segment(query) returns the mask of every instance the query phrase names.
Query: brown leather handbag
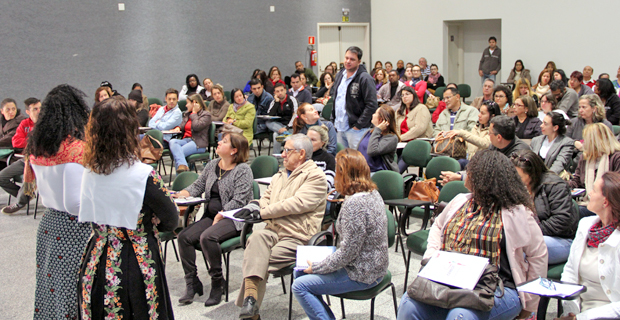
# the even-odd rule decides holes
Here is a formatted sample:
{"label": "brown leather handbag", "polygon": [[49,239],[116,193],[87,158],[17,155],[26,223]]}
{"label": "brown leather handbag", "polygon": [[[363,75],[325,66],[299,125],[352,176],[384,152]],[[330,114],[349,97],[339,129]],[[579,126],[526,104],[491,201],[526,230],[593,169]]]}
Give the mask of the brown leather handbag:
{"label": "brown leather handbag", "polygon": [[433,203],[438,202],[439,191],[436,185],[436,177],[431,179],[427,179],[423,181],[413,181],[412,185],[408,195],[408,199],[416,200],[429,201]]}
{"label": "brown leather handbag", "polygon": [[[484,311],[489,311],[493,308],[496,288],[499,286],[502,293],[498,298],[502,298],[504,289],[503,283],[498,274],[499,269],[496,265],[489,264],[485,269],[474,289],[474,290],[463,289],[446,285],[424,278],[417,276],[407,289],[407,293],[409,297],[417,301],[446,309],[461,308],[466,308]],[[427,261],[423,261],[424,266]]]}
{"label": "brown leather handbag", "polygon": [[[147,134],[145,134],[143,138],[139,141],[140,157],[142,162],[148,164],[155,163],[160,160],[164,149],[162,144],[156,139]],[[153,146],[152,141],[154,141],[160,146],[157,148]]]}
{"label": "brown leather handbag", "polygon": [[467,154],[467,144],[462,138],[457,136],[453,136],[449,138],[443,137],[438,136],[435,140],[435,144],[433,149],[434,153],[435,153],[451,157],[455,159],[461,159],[466,158]]}

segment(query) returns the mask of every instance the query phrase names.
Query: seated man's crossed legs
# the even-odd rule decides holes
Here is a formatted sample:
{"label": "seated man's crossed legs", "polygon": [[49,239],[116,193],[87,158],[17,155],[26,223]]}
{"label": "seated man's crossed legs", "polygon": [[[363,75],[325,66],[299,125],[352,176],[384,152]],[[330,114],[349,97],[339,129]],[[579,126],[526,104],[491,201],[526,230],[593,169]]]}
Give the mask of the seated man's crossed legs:
{"label": "seated man's crossed legs", "polygon": [[[263,229],[254,232],[249,238],[244,254],[243,269],[244,280],[242,283],[239,295],[236,301],[236,305],[242,308],[240,316],[248,318],[258,318],[258,310],[262,302],[266,289],[266,285],[269,273],[279,270],[288,266],[295,262],[297,246],[306,244],[304,241],[290,237],[280,238],[275,231],[268,229]],[[246,305],[244,308],[244,301]]]}

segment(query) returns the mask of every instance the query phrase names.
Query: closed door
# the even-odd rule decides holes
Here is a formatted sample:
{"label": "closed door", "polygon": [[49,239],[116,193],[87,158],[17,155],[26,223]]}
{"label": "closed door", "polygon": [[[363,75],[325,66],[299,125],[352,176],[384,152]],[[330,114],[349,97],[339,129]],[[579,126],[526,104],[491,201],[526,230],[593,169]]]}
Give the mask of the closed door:
{"label": "closed door", "polygon": [[323,23],[318,23],[318,30],[317,48],[318,56],[318,64],[319,72],[322,73],[327,65],[334,60],[339,66],[344,60],[344,56],[347,48],[351,46],[357,46],[361,48],[363,53],[362,62],[368,65],[369,51],[369,25],[366,23],[344,24]]}

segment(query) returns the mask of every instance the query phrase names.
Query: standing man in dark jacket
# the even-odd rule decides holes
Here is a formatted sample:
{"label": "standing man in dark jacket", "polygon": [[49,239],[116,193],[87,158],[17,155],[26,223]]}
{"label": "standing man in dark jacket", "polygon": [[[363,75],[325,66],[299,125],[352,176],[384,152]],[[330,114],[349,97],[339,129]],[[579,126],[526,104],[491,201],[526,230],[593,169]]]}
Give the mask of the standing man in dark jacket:
{"label": "standing man in dark jacket", "polygon": [[345,54],[345,68],[337,74],[336,79],[332,88],[332,95],[334,98],[334,106],[331,118],[337,130],[337,141],[345,147],[357,149],[359,142],[368,130],[370,129],[372,116],[378,107],[376,87],[373,78],[368,74],[364,65],[361,65],[362,51],[359,47],[353,46],[348,48]]}
{"label": "standing man in dark jacket", "polygon": [[485,79],[489,78],[495,81],[497,74],[501,68],[501,50],[497,46],[496,42],[498,41],[493,36],[489,38],[489,47],[484,50],[479,64],[479,74],[482,79],[482,83],[484,83]]}

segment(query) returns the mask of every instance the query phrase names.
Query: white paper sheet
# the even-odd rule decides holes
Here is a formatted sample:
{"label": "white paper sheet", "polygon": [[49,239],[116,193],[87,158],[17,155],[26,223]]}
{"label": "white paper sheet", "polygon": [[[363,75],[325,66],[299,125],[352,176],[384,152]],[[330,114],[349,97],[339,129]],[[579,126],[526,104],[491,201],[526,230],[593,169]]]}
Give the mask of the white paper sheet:
{"label": "white paper sheet", "polygon": [[219,212],[226,218],[231,219],[237,221],[241,221],[241,222],[245,221],[245,220],[234,217],[233,215],[239,211],[243,209],[244,208],[238,208],[240,209],[235,209],[227,211]]}
{"label": "white paper sheet", "polygon": [[539,279],[532,281],[517,287],[517,290],[521,292],[525,292],[543,296],[558,297],[568,297],[573,295],[577,292],[583,289],[583,286],[574,284],[566,284],[552,281],[554,286],[555,286],[555,290],[544,287],[541,283],[540,278]]}
{"label": "white paper sheet", "polygon": [[174,199],[175,203],[178,205],[184,205],[189,203],[193,203],[193,202],[205,200],[204,198],[196,197],[188,197],[184,198],[180,198]]}
{"label": "white paper sheet", "polygon": [[437,251],[431,257],[427,264],[417,275],[436,282],[465,289],[473,290],[489,262],[487,258],[453,252]]}
{"label": "white paper sheet", "polygon": [[312,262],[318,262],[322,261],[337,250],[335,246],[298,246],[296,254],[296,265],[295,270],[304,270],[308,268],[308,260]]}

